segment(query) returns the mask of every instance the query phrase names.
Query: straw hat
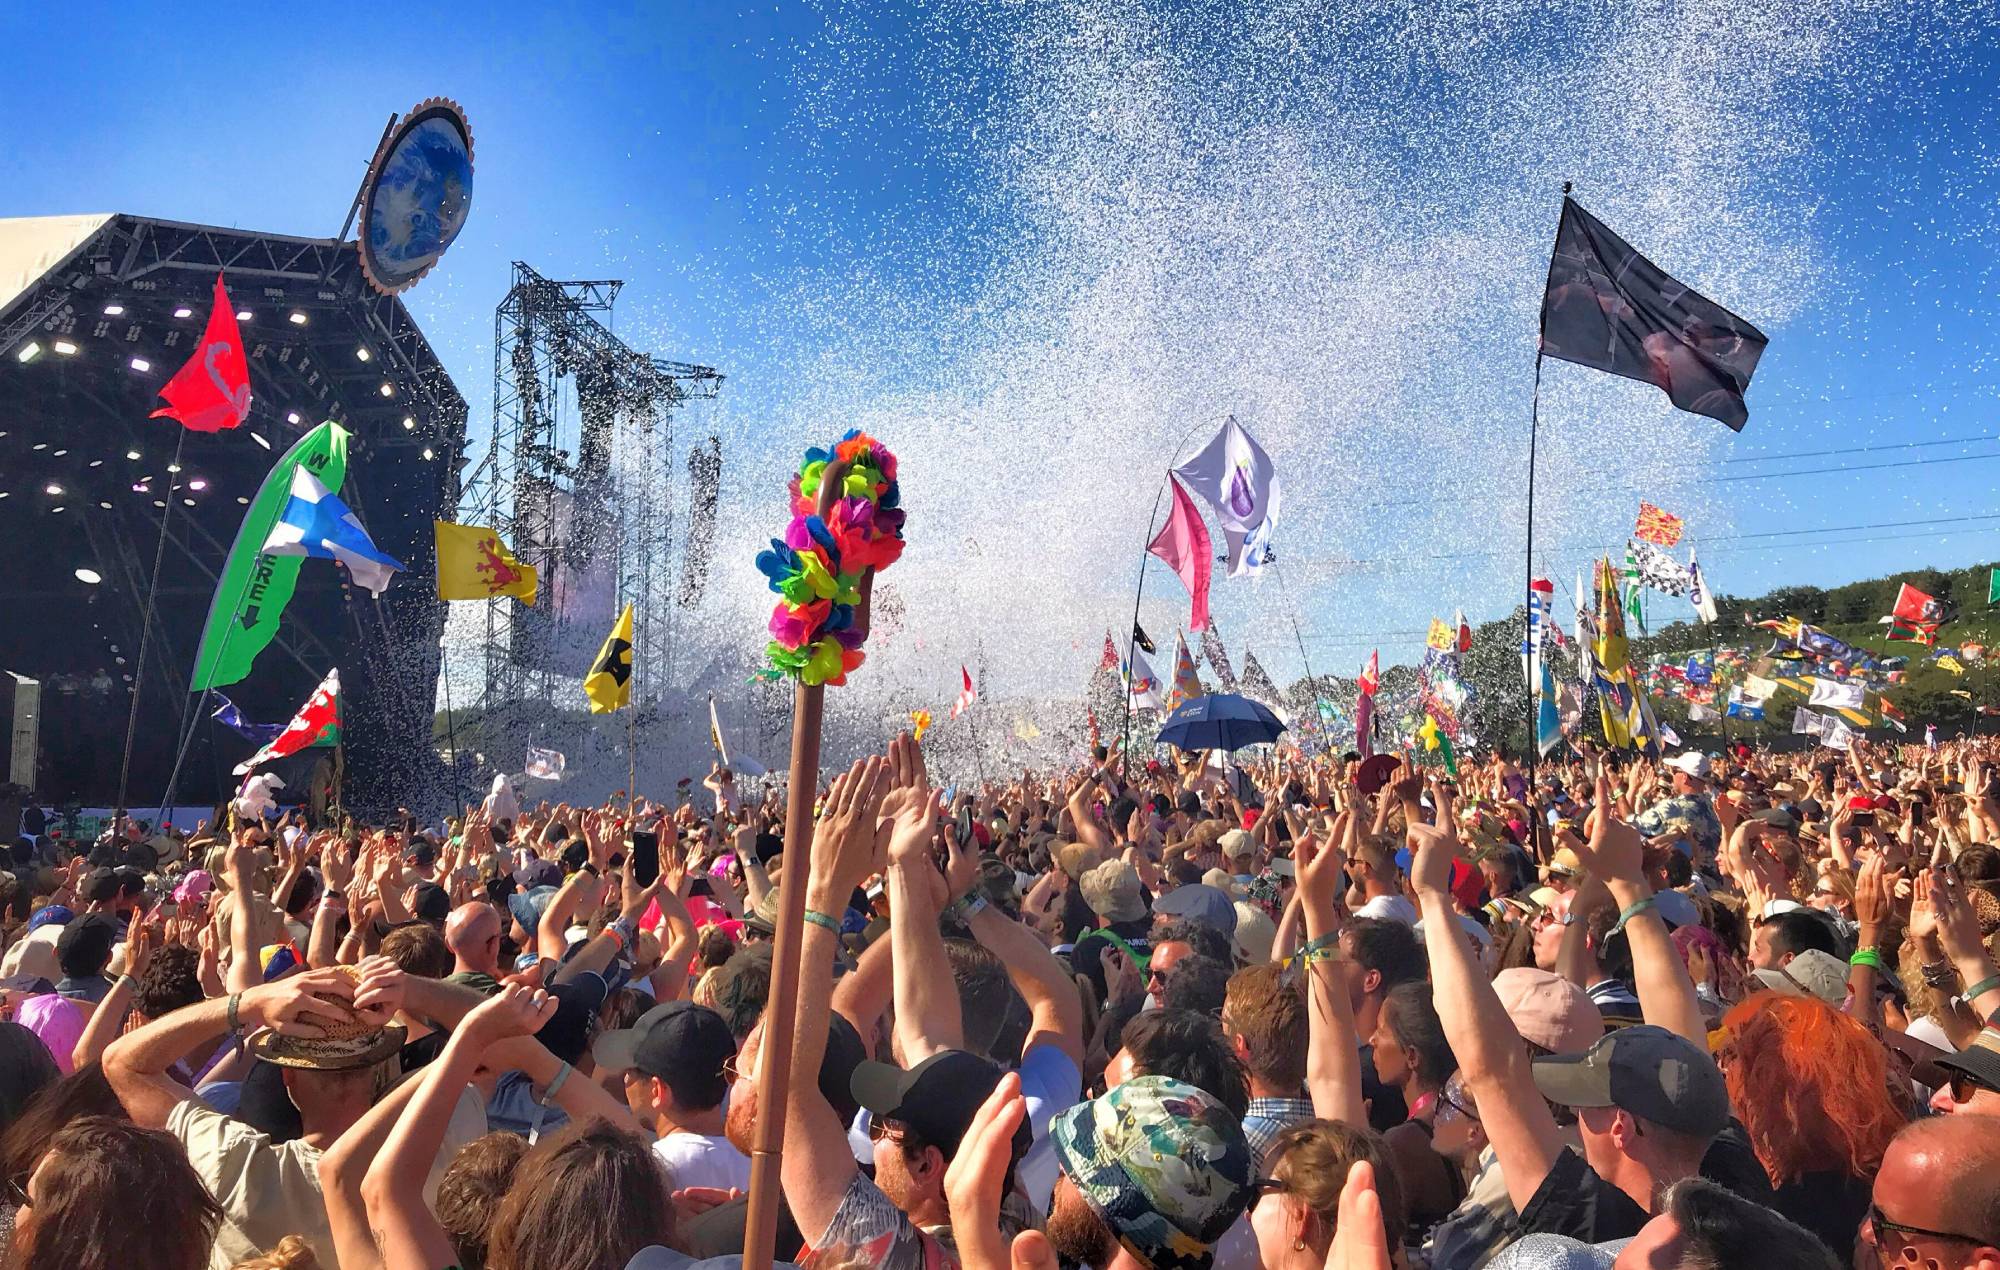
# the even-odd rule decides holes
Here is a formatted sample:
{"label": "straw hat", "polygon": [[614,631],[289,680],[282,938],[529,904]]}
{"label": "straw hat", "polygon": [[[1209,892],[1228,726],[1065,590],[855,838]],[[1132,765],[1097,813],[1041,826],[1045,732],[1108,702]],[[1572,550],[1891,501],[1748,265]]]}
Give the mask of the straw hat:
{"label": "straw hat", "polygon": [[[319,1071],[347,1071],[369,1068],[397,1053],[406,1040],[406,1027],[394,1021],[379,1029],[370,1027],[357,1016],[339,1021],[323,1021],[319,1025],[326,1035],[315,1037],[286,1036],[270,1030],[259,1032],[248,1044],[254,1056],[280,1066]],[[348,965],[338,968],[358,983],[359,970]]]}

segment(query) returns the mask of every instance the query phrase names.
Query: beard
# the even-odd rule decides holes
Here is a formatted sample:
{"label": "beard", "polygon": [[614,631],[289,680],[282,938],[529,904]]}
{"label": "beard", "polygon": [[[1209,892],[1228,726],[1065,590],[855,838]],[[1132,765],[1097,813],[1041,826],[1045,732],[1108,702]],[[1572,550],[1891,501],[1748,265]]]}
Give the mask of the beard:
{"label": "beard", "polygon": [[751,1155],[756,1118],[756,1093],[750,1081],[738,1081],[731,1092],[725,1118],[724,1133],[729,1143],[746,1156]]}
{"label": "beard", "polygon": [[1116,1243],[1108,1227],[1073,1187],[1059,1184],[1054,1194],[1050,1213],[1044,1232],[1054,1250],[1063,1261],[1100,1270],[1115,1257]]}

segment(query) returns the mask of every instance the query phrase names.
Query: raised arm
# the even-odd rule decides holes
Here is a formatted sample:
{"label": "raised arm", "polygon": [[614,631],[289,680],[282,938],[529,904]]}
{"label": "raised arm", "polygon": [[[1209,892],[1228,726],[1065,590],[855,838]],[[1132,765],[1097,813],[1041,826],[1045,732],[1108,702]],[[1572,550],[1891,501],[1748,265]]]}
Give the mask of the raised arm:
{"label": "raised arm", "polygon": [[1322,846],[1309,835],[1294,842],[1298,900],[1307,937],[1302,953],[1307,989],[1309,1024],[1307,1087],[1316,1116],[1357,1126],[1368,1124],[1362,1095],[1359,1050],[1347,986],[1339,971],[1338,920],[1335,897],[1343,883],[1343,855],[1332,845]]}
{"label": "raised arm", "polygon": [[894,957],[893,940],[880,937],[863,952],[855,969],[840,977],[833,990],[831,1006],[854,1026],[869,1054],[873,1057],[879,1022],[893,999]]}
{"label": "raised arm", "polygon": [[781,1167],[782,1189],[800,1231],[814,1244],[828,1228],[858,1170],[846,1137],[846,1128],[819,1090],[818,1073],[823,1059],[830,1020],[831,981],[824,968],[831,965],[839,949],[836,912],[843,908],[855,885],[877,868],[876,831],[888,782],[888,766],[882,758],[870,756],[833,780],[811,840],[806,910],[827,919],[832,928],[812,919],[801,927],[800,965]]}
{"label": "raised arm", "polygon": [[[936,808],[920,748],[905,734],[892,741],[887,760],[891,775],[883,812],[890,818],[886,887],[891,913],[890,938],[895,950],[894,994],[897,1032],[905,1063],[913,1065],[941,1050],[964,1048],[963,1025],[959,1000],[938,922],[946,885],[930,855],[936,836]],[[844,896],[832,913],[836,920],[845,907]]]}
{"label": "raised arm", "polygon": [[1626,934],[1632,955],[1635,988],[1645,1022],[1670,1030],[1706,1050],[1707,1032],[1694,987],[1657,910],[1643,868],[1643,842],[1635,827],[1607,813],[1609,784],[1601,773],[1598,780],[1595,818],[1589,843],[1579,854],[1594,876],[1601,877],[1620,912],[1620,923]]}
{"label": "raised arm", "polygon": [[[1495,1151],[1514,1208],[1523,1209],[1535,1195],[1564,1146],[1560,1130],[1534,1081],[1527,1049],[1465,939],[1438,938],[1428,942],[1435,1008],[1454,1056],[1477,1105],[1481,1123]],[[1412,881],[1427,929],[1446,932],[1457,924],[1449,890],[1451,861],[1459,853],[1449,799],[1440,793],[1438,825],[1421,825],[1412,818],[1406,831],[1412,851]]]}
{"label": "raised arm", "polygon": [[[1084,1012],[1075,981],[1043,942],[1022,924],[982,900],[973,905],[965,920],[975,940],[995,954],[1007,968],[1010,979],[1030,1009],[1031,1024],[1022,1053],[1041,1045],[1056,1045],[1082,1071],[1084,1051]],[[961,846],[954,836],[948,844],[950,892],[956,897],[967,893],[978,878],[978,856],[970,846]]]}

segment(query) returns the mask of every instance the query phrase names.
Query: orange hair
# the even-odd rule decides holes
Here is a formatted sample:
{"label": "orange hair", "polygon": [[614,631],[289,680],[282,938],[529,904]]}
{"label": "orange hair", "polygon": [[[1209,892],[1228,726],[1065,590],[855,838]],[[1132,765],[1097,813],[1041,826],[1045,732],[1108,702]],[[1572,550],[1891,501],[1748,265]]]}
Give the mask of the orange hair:
{"label": "orange hair", "polygon": [[1816,998],[1760,992],[1738,1004],[1723,1017],[1732,1056],[1723,1068],[1733,1110],[1744,1124],[1756,1154],[1775,1186],[1782,1186],[1809,1172],[1837,1171],[1858,1179],[1875,1174],[1890,1140],[1906,1121],[1888,1091],[1886,1051],[1859,1021]]}

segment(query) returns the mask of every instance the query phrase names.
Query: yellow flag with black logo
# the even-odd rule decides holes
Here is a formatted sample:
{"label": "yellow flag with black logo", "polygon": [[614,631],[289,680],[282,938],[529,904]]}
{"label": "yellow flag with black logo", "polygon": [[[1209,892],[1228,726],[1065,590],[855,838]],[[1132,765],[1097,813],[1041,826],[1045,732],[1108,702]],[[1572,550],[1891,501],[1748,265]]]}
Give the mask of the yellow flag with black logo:
{"label": "yellow flag with black logo", "polygon": [[629,705],[630,683],[633,666],[633,607],[628,604],[601,649],[582,684],[592,713],[609,713]]}
{"label": "yellow flag with black logo", "polygon": [[520,562],[490,527],[434,521],[439,598],[447,601],[492,599],[502,595],[513,596],[532,608],[538,595],[538,569]]}

